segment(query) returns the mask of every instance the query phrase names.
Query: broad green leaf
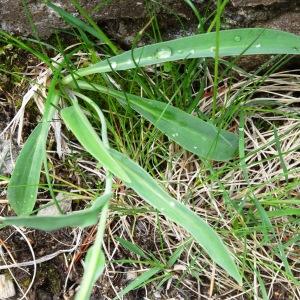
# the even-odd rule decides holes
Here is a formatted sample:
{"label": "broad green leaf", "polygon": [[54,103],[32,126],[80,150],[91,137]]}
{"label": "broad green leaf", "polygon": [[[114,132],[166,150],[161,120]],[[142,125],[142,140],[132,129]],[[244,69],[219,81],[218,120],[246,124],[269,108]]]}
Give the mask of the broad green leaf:
{"label": "broad green leaf", "polygon": [[38,190],[41,169],[43,160],[45,153],[46,138],[48,129],[44,124],[40,123],[36,127],[27,140],[17,159],[15,167],[8,185],[8,197],[10,205],[17,215],[29,215],[32,211],[34,207]]}
{"label": "broad green leaf", "polygon": [[161,271],[161,268],[152,268],[147,271],[146,271],[135,279],[125,288],[120,292],[119,291],[118,296],[113,299],[114,300],[119,299],[129,292],[142,286],[145,282],[156,274]]}
{"label": "broad green leaf", "polygon": [[74,105],[61,110],[60,113],[63,120],[67,126],[73,133],[78,140],[85,149],[102,164],[102,166],[106,168],[116,176],[120,178],[125,182],[130,181],[130,180],[120,165],[113,159],[105,146],[94,129],[85,115],[82,111],[77,103],[74,103]]}
{"label": "broad green leaf", "polygon": [[23,226],[36,229],[47,231],[56,230],[65,227],[79,227],[83,228],[89,226],[94,225],[98,222],[99,213],[101,209],[111,197],[111,194],[101,196],[97,200],[97,206],[96,203],[90,208],[64,215],[58,216],[36,216],[14,217],[6,217],[0,218],[0,225],[10,225]]}
{"label": "broad green leaf", "polygon": [[[150,45],[145,46],[126,52],[77,71],[77,78],[92,74],[124,70],[145,66],[172,61],[195,58],[206,57],[215,57],[216,32],[211,32],[177,39]],[[260,28],[248,28],[246,29],[237,29],[220,31],[219,35],[220,39],[219,56],[232,56],[261,54],[300,54],[300,37],[294,34],[277,30]],[[66,84],[73,81],[73,77],[69,75],[62,80]]]}
{"label": "broad green leaf", "polygon": [[202,120],[168,104],[154,100],[147,99],[133,95],[124,93],[106,88],[95,84],[92,85],[83,81],[76,82],[81,89],[96,90],[115,97],[123,104],[129,103],[132,108],[138,112],[156,126],[160,130],[164,133],[171,139],[186,149],[200,157],[221,161],[229,160],[234,156],[238,148],[238,137],[234,134],[218,128],[213,125]]}
{"label": "broad green leaf", "polygon": [[[36,201],[42,164],[45,154],[46,141],[52,118],[55,111],[55,107],[59,100],[59,95],[54,89],[54,84],[52,84],[52,91],[49,92],[45,106],[45,111],[41,123],[36,126],[36,127],[29,137],[19,155],[17,159],[16,164],[9,182],[8,189],[8,199],[11,206],[17,215],[29,215],[33,209]],[[56,80],[52,81],[56,83]]]}
{"label": "broad green leaf", "polygon": [[115,159],[123,168],[131,180],[131,182],[125,184],[130,188],[136,191],[142,198],[168,218],[181,226],[189,232],[203,248],[212,259],[214,261],[228,272],[237,282],[241,283],[242,279],[237,267],[231,254],[215,231],[202,219],[180,202],[177,201],[173,198],[164,190],[160,186],[149,174],[138,165],[124,155],[114,150],[110,150],[111,154]]}

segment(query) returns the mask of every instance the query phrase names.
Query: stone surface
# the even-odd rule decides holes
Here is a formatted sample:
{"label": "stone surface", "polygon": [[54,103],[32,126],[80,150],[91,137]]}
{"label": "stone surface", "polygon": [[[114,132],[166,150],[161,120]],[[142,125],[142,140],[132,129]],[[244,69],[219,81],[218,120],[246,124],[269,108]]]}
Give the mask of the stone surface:
{"label": "stone surface", "polygon": [[224,21],[228,27],[261,27],[278,29],[298,34],[300,34],[300,1],[282,0],[232,0],[231,5],[226,9]]}
{"label": "stone surface", "polygon": [[[60,207],[64,213],[70,212],[71,210],[72,200],[66,199],[66,197],[64,194],[60,193],[58,193],[56,197],[56,198],[59,203]],[[39,210],[37,214],[39,216],[57,216],[61,215],[56,205],[53,205],[49,206]]]}
{"label": "stone surface", "polygon": [[[100,21],[102,26],[108,31],[111,36],[121,43],[130,44],[135,34],[144,27],[149,19],[147,14],[150,2],[153,10],[159,12],[159,16],[165,16],[160,19],[160,26],[162,26],[162,31],[166,33],[166,37],[170,37],[178,35],[182,26],[178,20],[174,15],[177,14],[185,24],[188,30],[181,32],[183,35],[191,33],[195,31],[196,19],[188,5],[183,0],[162,0],[158,1],[136,0],[80,0],[81,5],[92,15],[95,20]],[[225,17],[223,20],[225,27],[229,28],[234,27],[249,27],[262,26],[281,29],[300,34],[299,26],[300,22],[300,1],[286,0],[231,0],[230,4],[226,9]],[[32,35],[32,28],[24,11],[23,0],[0,0],[0,25],[2,29],[9,32],[25,36]],[[65,23],[58,17],[59,16],[39,0],[27,0],[28,5],[27,10],[29,11],[37,32],[40,38],[46,39],[54,32],[55,28],[61,29],[66,27]],[[79,16],[78,12],[72,7],[71,1],[57,0],[53,2],[59,6],[70,11],[75,16]],[[206,1],[193,0],[194,4],[199,8],[201,13],[205,10]],[[213,10],[214,8],[211,4],[209,9]],[[174,34],[167,34],[170,32]]]}
{"label": "stone surface", "polygon": [[12,280],[7,276],[2,274],[1,276],[0,274],[0,299],[7,299],[15,296],[16,294],[15,288]]}
{"label": "stone surface", "polygon": [[237,7],[249,6],[253,6],[254,7],[260,5],[267,6],[278,3],[286,3],[292,1],[290,0],[232,0],[232,4]]}

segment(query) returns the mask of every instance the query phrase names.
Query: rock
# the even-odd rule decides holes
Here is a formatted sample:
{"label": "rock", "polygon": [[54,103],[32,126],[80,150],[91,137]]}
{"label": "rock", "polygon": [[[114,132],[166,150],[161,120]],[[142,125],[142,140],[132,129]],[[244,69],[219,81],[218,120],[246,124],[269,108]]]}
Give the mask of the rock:
{"label": "rock", "polygon": [[[280,29],[300,34],[299,26],[300,22],[300,1],[282,0],[232,0],[226,9],[223,22],[226,28],[237,27],[261,26]],[[96,21],[100,21],[102,26],[110,33],[112,37],[126,44],[130,44],[134,35],[144,26],[149,19],[147,12],[149,6],[149,2],[144,0],[116,0],[112,1],[90,0],[80,0],[80,4],[89,12]],[[25,1],[21,0],[0,0],[0,24],[1,28],[8,32],[18,34],[23,36],[34,35],[32,31],[32,27],[26,15],[23,3],[28,3],[27,11],[30,11],[31,19],[40,38],[47,39],[57,28],[61,29],[67,26],[59,17],[56,13],[40,1],[32,0]],[[179,16],[183,22],[187,33],[195,32],[196,19],[190,7],[181,0],[163,0],[151,2],[152,10],[156,11],[161,18],[159,23],[163,32],[168,31],[180,30],[182,26],[175,15]],[[55,4],[70,12],[75,16],[79,16],[79,14],[69,1],[59,0],[55,0]],[[206,11],[207,5],[206,1],[193,0],[194,4],[198,7],[200,12]],[[209,3],[211,12],[215,8]],[[171,38],[170,34],[164,35]]]}
{"label": "rock", "polygon": [[[5,31],[23,36],[34,35],[32,28],[33,23],[39,37],[43,39],[46,39],[57,29],[67,28],[66,24],[60,19],[57,13],[40,1],[30,0],[26,1],[28,5],[26,9],[23,4],[25,2],[21,0],[10,1],[6,0],[0,0],[0,27]],[[80,0],[80,5],[92,16],[94,20],[103,22],[108,21],[135,20],[145,18],[147,9],[144,0],[137,1],[131,0],[116,0],[112,1],[90,0]],[[72,13],[76,18],[79,14],[70,1],[61,0],[57,0],[52,3]],[[174,0],[164,0],[164,6],[170,4],[170,6],[176,10],[177,8],[182,6],[179,1],[174,1],[178,3],[172,3]],[[26,14],[26,10],[30,12],[30,20]],[[153,10],[157,10],[156,6]]]}
{"label": "rock", "polygon": [[14,164],[15,157],[11,155],[12,144],[9,140],[3,139],[0,136],[0,174],[11,174],[14,166],[13,164]]}
{"label": "rock", "polygon": [[[31,23],[34,23],[36,29],[39,37],[46,39],[54,32],[55,28],[62,28],[66,26],[56,13],[41,1],[30,0],[26,2],[22,0],[9,1],[5,0],[0,0],[0,23],[2,29],[8,32],[26,36],[32,34],[32,27]],[[145,10],[144,11],[143,1],[118,0],[111,5],[105,5],[100,3],[103,1],[91,0],[83,0],[79,1],[83,8],[90,12],[93,17],[97,20],[105,20],[123,18],[135,18],[144,16]],[[79,15],[71,4],[71,1],[58,0],[53,2],[54,4],[70,12],[75,16]],[[30,20],[26,15],[26,10],[30,11]],[[24,7],[23,3],[28,3],[27,9]]]}
{"label": "rock", "polygon": [[232,4],[235,6],[239,7],[244,6],[254,6],[262,5],[266,6],[271,5],[277,3],[282,3],[290,1],[291,0],[232,0]]}
{"label": "rock", "polygon": [[4,274],[0,275],[0,299],[7,299],[15,296],[16,294],[15,288],[13,282],[9,277]]}
{"label": "rock", "polygon": [[277,29],[290,32],[297,34],[300,34],[300,1],[280,0],[232,0],[230,5],[226,8],[224,15],[224,23],[229,27],[260,27]]}
{"label": "rock", "polygon": [[[66,196],[63,194],[61,193],[57,193],[59,194],[55,197],[58,201],[62,210],[66,213],[70,211],[71,211],[72,200],[66,199]],[[51,205],[39,210],[37,214],[39,216],[56,216],[60,215],[60,213],[58,209],[55,205]]]}

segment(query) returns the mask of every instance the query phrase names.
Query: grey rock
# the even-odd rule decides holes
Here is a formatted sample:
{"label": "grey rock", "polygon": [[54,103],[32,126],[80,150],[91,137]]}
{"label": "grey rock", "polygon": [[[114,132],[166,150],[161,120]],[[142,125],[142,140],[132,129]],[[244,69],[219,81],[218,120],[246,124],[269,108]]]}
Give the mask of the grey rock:
{"label": "grey rock", "polygon": [[4,274],[0,275],[0,299],[7,299],[15,296],[16,294],[16,293],[13,281],[7,276],[7,275]]}
{"label": "grey rock", "polygon": [[254,7],[260,5],[267,6],[278,3],[286,3],[291,1],[289,0],[232,0],[232,4],[235,6],[240,7],[246,6],[250,6]]}
{"label": "grey rock", "polygon": [[[58,200],[60,207],[64,213],[70,212],[71,210],[72,200],[66,199],[66,197],[64,194],[60,193],[57,194],[56,199]],[[37,214],[39,216],[56,216],[60,215],[60,213],[58,209],[55,205],[50,205],[52,206],[48,206],[39,210]]]}
{"label": "grey rock", "polygon": [[[80,0],[80,3],[96,21],[105,22],[112,37],[127,44],[130,44],[134,36],[143,26],[145,22],[139,24],[139,20],[150,20],[146,16],[149,3],[152,5],[154,10],[160,14],[171,17],[175,13],[186,20],[186,24],[194,31],[195,19],[191,10],[182,0],[162,0],[158,1],[136,0]],[[284,0],[231,0],[231,4],[227,7],[224,20],[227,27],[238,27],[261,26],[277,28],[300,34],[299,26],[300,20],[300,1]],[[28,0],[26,10],[23,6],[24,0],[0,0],[0,24],[1,28],[8,32],[24,36],[33,35],[35,31],[41,39],[46,39],[54,32],[56,28],[62,29],[67,27],[57,14],[44,4],[42,0]],[[54,0],[55,4],[70,12],[75,16],[80,15],[68,0]],[[193,0],[194,4],[199,8],[201,12],[205,11],[206,1]],[[166,26],[162,30],[174,30],[173,26],[177,22],[170,23],[167,17],[165,19]],[[36,30],[31,29],[33,23]],[[29,14],[32,21],[28,21]],[[212,5],[209,9],[215,9]],[[277,18],[282,21],[276,22]],[[283,19],[288,20],[284,23]]]}
{"label": "grey rock", "polygon": [[224,22],[229,27],[260,27],[278,29],[285,31],[291,32],[296,34],[300,34],[300,1],[282,0],[231,0],[231,4],[227,10],[226,8]]}

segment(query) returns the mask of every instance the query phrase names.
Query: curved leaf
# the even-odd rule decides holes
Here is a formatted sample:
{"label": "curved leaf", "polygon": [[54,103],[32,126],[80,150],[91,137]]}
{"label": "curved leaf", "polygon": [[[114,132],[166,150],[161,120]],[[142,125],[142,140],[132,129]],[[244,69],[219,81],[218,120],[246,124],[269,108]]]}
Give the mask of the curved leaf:
{"label": "curved leaf", "polygon": [[131,107],[156,126],[160,130],[164,133],[171,139],[186,149],[200,157],[220,161],[225,161],[231,159],[235,154],[238,148],[238,136],[222,129],[219,129],[215,126],[168,104],[161,102],[147,99],[130,94],[124,93],[106,88],[96,84],[92,84],[82,81],[78,81],[77,84],[81,89],[94,90],[113,96],[124,105],[129,103]]}
{"label": "curved leaf", "polygon": [[190,233],[203,248],[211,258],[214,261],[231,275],[237,282],[241,283],[242,279],[240,274],[231,254],[215,231],[202,219],[184,205],[173,198],[165,191],[160,186],[149,174],[138,165],[124,155],[114,150],[110,150],[111,154],[115,159],[124,169],[131,180],[131,182],[125,184],[134,190],[146,201],[152,206],[158,210],[168,218],[181,226]]}
{"label": "curved leaf", "polygon": [[[176,61],[186,59],[204,57],[215,57],[215,52],[216,32],[211,32],[177,39],[150,45],[138,48],[128,51],[85,68],[79,69],[75,78],[92,74],[124,70],[145,66],[171,61]],[[245,29],[237,29],[220,31],[220,41],[219,56],[232,56],[261,54],[300,54],[300,37],[294,34],[273,29],[257,28],[249,28]],[[64,84],[72,82],[74,78],[70,74],[63,79]]]}
{"label": "curved leaf", "polygon": [[57,230],[58,229],[69,226],[72,227],[80,227],[82,228],[96,224],[98,220],[100,210],[109,200],[112,194],[108,194],[102,196],[97,199],[94,205],[90,208],[64,215],[56,216],[36,216],[14,217],[6,217],[0,218],[0,225],[10,225],[23,226],[36,229],[47,231]]}
{"label": "curved leaf", "polygon": [[80,108],[78,104],[74,103],[74,105],[63,109],[60,112],[62,118],[67,126],[73,133],[84,148],[104,166],[107,169],[120,178],[125,182],[130,180],[122,168],[111,156],[107,149],[98,135],[91,125],[87,118]]}

